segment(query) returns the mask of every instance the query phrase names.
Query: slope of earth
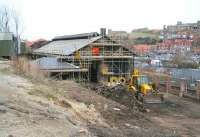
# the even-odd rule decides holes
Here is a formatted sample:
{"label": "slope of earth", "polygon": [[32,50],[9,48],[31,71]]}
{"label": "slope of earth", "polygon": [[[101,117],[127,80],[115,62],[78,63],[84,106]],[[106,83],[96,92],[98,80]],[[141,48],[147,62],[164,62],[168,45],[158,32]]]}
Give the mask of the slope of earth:
{"label": "slope of earth", "polygon": [[12,136],[15,137],[130,137],[134,136],[139,137],[175,137],[180,135],[171,127],[167,127],[161,124],[157,124],[158,122],[142,113],[134,111],[114,101],[105,98],[88,89],[87,89],[76,83],[71,81],[53,81],[45,80],[39,81],[17,74],[10,64],[10,62],[0,61],[0,135],[4,137]]}

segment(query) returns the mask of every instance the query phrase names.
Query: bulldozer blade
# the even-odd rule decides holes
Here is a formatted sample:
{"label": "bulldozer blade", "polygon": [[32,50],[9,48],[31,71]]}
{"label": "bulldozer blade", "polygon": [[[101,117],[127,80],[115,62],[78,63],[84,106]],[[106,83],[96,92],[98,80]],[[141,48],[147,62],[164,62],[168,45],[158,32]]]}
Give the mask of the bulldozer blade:
{"label": "bulldozer blade", "polygon": [[145,97],[144,98],[144,103],[149,104],[157,104],[165,102],[164,101],[163,95],[162,94],[158,94],[156,95],[149,95]]}

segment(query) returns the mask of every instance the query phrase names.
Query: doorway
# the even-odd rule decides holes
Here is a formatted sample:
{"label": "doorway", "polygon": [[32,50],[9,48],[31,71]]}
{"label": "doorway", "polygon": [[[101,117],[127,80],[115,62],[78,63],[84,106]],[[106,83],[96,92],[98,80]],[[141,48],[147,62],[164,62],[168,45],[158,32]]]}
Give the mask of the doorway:
{"label": "doorway", "polygon": [[96,82],[94,83],[98,82],[99,76],[99,69],[100,61],[93,61],[91,65],[91,68],[90,73],[91,71],[90,76],[90,81],[92,82]]}

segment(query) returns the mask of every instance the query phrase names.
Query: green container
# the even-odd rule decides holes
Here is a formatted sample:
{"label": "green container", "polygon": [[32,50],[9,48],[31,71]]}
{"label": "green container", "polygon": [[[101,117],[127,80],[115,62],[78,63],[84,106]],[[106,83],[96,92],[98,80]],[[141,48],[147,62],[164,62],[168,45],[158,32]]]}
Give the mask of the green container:
{"label": "green container", "polygon": [[15,42],[11,40],[0,40],[0,57],[5,56],[9,57],[14,56],[16,55],[15,44]]}

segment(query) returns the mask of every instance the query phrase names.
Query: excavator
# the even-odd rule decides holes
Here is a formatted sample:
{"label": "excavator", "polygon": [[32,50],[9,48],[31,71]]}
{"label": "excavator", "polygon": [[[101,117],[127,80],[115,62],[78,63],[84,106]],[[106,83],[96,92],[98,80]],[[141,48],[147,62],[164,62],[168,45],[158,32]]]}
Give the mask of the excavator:
{"label": "excavator", "polygon": [[108,85],[102,84],[93,86],[90,88],[94,90],[98,92],[97,93],[109,98],[111,98],[122,103],[126,105],[134,106],[136,103],[142,110],[148,104],[154,104],[163,103],[164,101],[164,94],[163,94],[157,90],[156,84],[151,81],[149,76],[147,75],[140,74],[138,70],[136,69],[134,69],[129,78],[122,77],[118,77],[114,76],[110,77],[110,79]]}
{"label": "excavator", "polygon": [[127,82],[127,91],[135,96],[135,98],[139,101],[143,103],[162,103],[164,100],[164,98],[163,94],[159,92],[156,88],[156,87],[155,83],[151,82],[150,78],[146,75],[141,75],[137,69],[134,69],[132,75],[131,73],[131,77]]}

